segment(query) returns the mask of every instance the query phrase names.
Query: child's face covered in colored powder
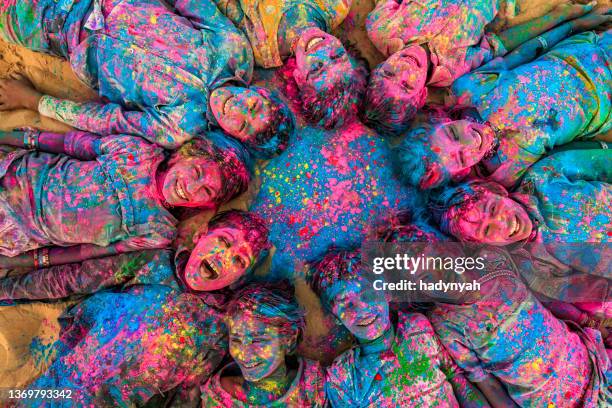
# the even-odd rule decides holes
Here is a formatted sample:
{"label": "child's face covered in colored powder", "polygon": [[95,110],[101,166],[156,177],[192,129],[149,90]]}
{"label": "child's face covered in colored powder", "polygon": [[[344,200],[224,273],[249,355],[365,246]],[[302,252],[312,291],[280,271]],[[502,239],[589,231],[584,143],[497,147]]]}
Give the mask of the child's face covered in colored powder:
{"label": "child's face covered in colored powder", "polygon": [[229,352],[239,366],[244,377],[247,381],[256,382],[268,377],[276,371],[279,367],[285,363],[285,355],[287,354],[290,340],[287,336],[280,333],[278,328],[266,323],[249,312],[243,312],[232,316],[229,321]]}
{"label": "child's face covered in colored powder", "polygon": [[246,274],[248,268],[252,266],[256,257],[250,245],[245,239],[244,232],[240,229],[228,227],[221,227],[209,231],[206,235],[200,236],[195,247],[190,256],[185,269],[185,280],[188,286],[194,290],[205,291],[217,290],[233,284]]}
{"label": "child's face covered in colored powder", "polygon": [[390,326],[388,303],[380,292],[375,291],[369,283],[362,279],[356,279],[349,281],[340,281],[334,284],[331,290],[336,292],[331,301],[331,311],[355,337],[361,340],[372,340],[380,337]]}
{"label": "child's face covered in colored powder", "polygon": [[221,170],[219,164],[208,158],[202,157],[184,157],[173,163],[168,169],[163,181],[162,194],[167,203],[173,206],[194,207],[211,207],[215,205],[215,200],[218,196],[223,183]]}
{"label": "child's face covered in colored powder", "polygon": [[404,49],[393,54],[374,71],[372,75],[375,82],[378,86],[382,87],[381,92],[392,97],[397,100],[403,100],[414,101],[413,105],[419,107],[423,105],[426,94],[426,86],[428,71],[428,58],[426,52],[421,46],[416,45]]}
{"label": "child's face covered in colored powder", "polygon": [[478,163],[491,149],[494,143],[495,138],[495,134],[493,130],[490,126],[467,120],[460,120],[446,123],[437,127],[430,137],[431,148],[434,153],[439,159],[440,165],[448,171],[450,175],[454,177],[459,175]]}
{"label": "child's face covered in colored powder", "polygon": [[296,61],[296,68],[294,75],[299,87],[306,86],[314,89],[317,94],[336,83],[343,82],[347,82],[346,78],[351,76],[353,72],[353,68],[347,52],[341,42],[335,37],[317,28],[312,28],[305,31],[300,37],[295,51]]}
{"label": "child's face covered in colored powder", "polygon": [[250,89],[238,87],[229,86],[219,88],[212,92],[210,99],[210,104],[212,112],[216,120],[222,129],[235,138],[243,142],[252,141],[256,135],[266,130],[267,127],[272,119],[272,111],[269,100],[255,91]]}
{"label": "child's face covered in colored powder", "polygon": [[452,221],[457,225],[454,229],[459,232],[460,238],[483,243],[498,245],[504,245],[528,239],[532,231],[532,223],[525,209],[518,203],[510,198],[492,193],[485,193],[476,201],[469,203],[467,208],[458,219]]}

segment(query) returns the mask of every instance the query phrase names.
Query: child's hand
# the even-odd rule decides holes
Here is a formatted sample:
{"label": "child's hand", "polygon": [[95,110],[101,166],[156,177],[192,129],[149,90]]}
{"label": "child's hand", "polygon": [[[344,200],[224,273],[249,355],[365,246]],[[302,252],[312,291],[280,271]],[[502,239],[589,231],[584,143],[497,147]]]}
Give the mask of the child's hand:
{"label": "child's hand", "polygon": [[564,3],[560,4],[553,8],[552,15],[559,18],[563,21],[573,20],[586,14],[592,11],[597,4],[596,0],[586,4],[582,4]]}
{"label": "child's hand", "polygon": [[598,27],[603,26],[612,22],[612,7],[605,6],[603,7],[599,7],[590,13],[574,20],[571,22],[572,26],[572,30],[574,33],[592,30]]}
{"label": "child's hand", "polygon": [[18,74],[13,74],[11,78],[0,80],[0,111],[5,111],[23,108],[38,111],[38,105],[41,98],[42,94],[36,90],[30,81],[26,78]]}

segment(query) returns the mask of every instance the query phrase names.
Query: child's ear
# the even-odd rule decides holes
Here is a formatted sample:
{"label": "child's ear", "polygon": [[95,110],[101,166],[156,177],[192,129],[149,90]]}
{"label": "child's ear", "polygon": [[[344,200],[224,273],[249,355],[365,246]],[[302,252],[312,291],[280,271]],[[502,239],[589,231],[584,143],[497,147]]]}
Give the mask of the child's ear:
{"label": "child's ear", "polygon": [[452,177],[453,181],[460,181],[467,177],[470,173],[472,170],[472,168],[470,167],[463,170],[462,170]]}
{"label": "child's ear", "polygon": [[424,176],[423,176],[419,185],[421,189],[428,189],[436,187],[442,180],[442,172],[439,170],[437,165],[429,166]]}
{"label": "child's ear", "polygon": [[293,75],[294,79],[298,85],[299,88],[301,86],[299,85],[304,83],[306,78],[298,68],[296,68],[295,70],[294,68]]}
{"label": "child's ear", "polygon": [[205,228],[194,233],[192,239],[194,246],[198,243],[200,239],[208,234],[208,232]]}
{"label": "child's ear", "polygon": [[426,102],[428,94],[428,91],[427,86],[424,86],[419,93],[418,98],[418,108],[420,108],[424,106]]}
{"label": "child's ear", "polygon": [[287,342],[286,346],[287,348],[287,354],[292,354],[296,352],[298,346],[299,330],[295,330],[297,331],[292,335],[287,338]]}

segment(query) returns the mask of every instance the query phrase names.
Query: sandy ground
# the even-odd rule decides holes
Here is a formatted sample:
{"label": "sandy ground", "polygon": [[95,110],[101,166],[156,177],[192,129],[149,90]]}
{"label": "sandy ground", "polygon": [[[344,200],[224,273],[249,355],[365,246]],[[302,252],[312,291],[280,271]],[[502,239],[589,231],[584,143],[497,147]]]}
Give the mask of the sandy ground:
{"label": "sandy ground", "polygon": [[[20,73],[29,78],[40,92],[58,97],[80,101],[93,100],[97,99],[97,93],[82,83],[75,75],[66,61],[52,56],[30,51],[21,47],[8,44],[0,40],[0,78],[5,78],[15,72]],[[10,130],[27,126],[49,131],[64,132],[70,129],[70,127],[49,118],[43,117],[36,112],[25,110],[6,112],[0,112],[0,130]]]}
{"label": "sandy ground", "polygon": [[[26,384],[40,372],[41,366],[34,363],[26,346],[39,338],[44,338],[49,344],[57,334],[59,328],[56,319],[64,305],[35,304],[27,306],[18,306],[3,308],[0,317],[0,377],[0,386],[20,386]],[[14,72],[20,72],[29,78],[40,92],[59,97],[82,101],[97,99],[96,93],[81,83],[71,70],[68,63],[58,58],[33,52],[0,41],[0,78],[6,77]],[[317,299],[304,282],[298,281],[296,285],[296,295],[306,311],[307,327],[302,352],[308,356],[328,362],[333,355],[329,350],[330,340],[339,330],[332,319],[323,312]],[[369,41],[363,28],[365,19],[374,4],[374,0],[354,0],[353,7],[348,17],[336,34],[340,37],[356,45],[372,67],[382,60],[381,56]],[[32,127],[48,131],[65,132],[69,127],[31,111],[24,110],[9,112],[0,112],[0,130],[10,130],[23,127]],[[568,0],[516,0],[525,13],[501,23],[508,25],[513,25],[543,14],[558,4]],[[223,207],[246,209],[249,202],[258,189],[255,182],[244,196]],[[206,223],[212,214],[205,213],[189,223]],[[612,141],[610,132],[605,138]],[[604,0],[609,5],[612,0]],[[8,378],[12,379],[6,384]]]}

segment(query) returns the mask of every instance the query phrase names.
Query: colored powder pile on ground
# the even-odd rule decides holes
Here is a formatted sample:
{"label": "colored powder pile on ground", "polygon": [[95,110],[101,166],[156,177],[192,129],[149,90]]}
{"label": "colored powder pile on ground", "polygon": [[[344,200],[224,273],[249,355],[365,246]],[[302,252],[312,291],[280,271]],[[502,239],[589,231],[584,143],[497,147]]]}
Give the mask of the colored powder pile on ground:
{"label": "colored powder pile on ground", "polygon": [[250,210],[261,215],[269,224],[271,240],[276,249],[271,269],[272,276],[290,277],[294,270],[299,270],[299,263],[315,259],[323,254],[330,246],[345,247],[359,245],[372,226],[382,221],[381,216],[395,210],[417,207],[417,195],[411,188],[403,186],[393,175],[390,160],[390,151],[385,141],[359,123],[338,131],[325,131],[321,129],[307,128],[300,129],[297,139],[283,155],[272,160],[261,171],[261,189]]}

